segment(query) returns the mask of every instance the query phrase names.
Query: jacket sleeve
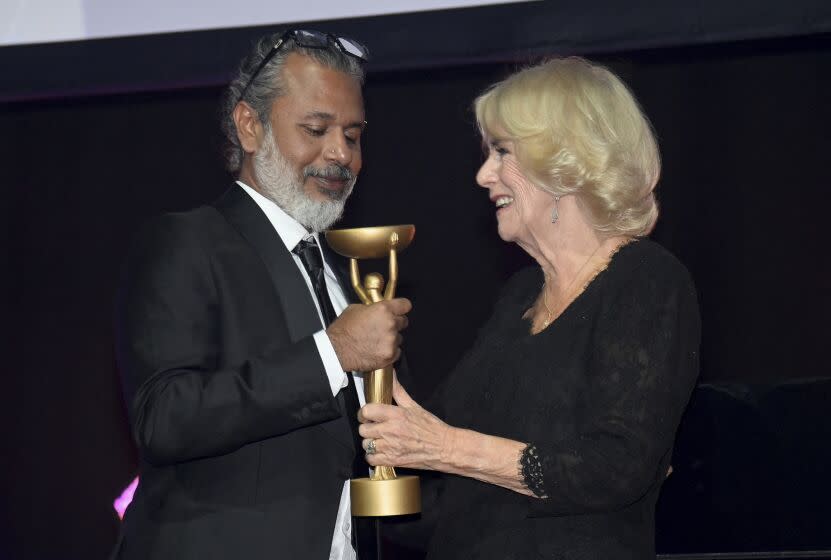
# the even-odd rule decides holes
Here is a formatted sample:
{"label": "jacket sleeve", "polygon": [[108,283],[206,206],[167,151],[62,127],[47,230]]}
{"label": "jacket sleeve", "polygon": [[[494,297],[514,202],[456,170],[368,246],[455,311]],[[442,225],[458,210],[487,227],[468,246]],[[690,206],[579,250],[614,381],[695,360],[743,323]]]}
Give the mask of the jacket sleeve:
{"label": "jacket sleeve", "polygon": [[246,444],[332,419],[340,415],[312,335],[296,343],[287,343],[283,337],[265,335],[257,353],[232,364],[218,352],[222,326],[219,315],[220,294],[214,282],[211,259],[200,236],[200,226],[192,214],[164,216],[144,228],[137,237],[127,261],[116,306],[116,352],[135,440],[143,458],[153,464],[162,465],[228,453]]}
{"label": "jacket sleeve", "polygon": [[556,443],[535,441],[537,460],[527,454],[526,479],[533,473],[540,477],[543,499],[529,498],[532,515],[551,516],[619,510],[638,500],[665,479],[676,430],[697,378],[700,328],[696,293],[685,269],[679,265],[668,277],[641,270],[631,284],[623,287],[607,302],[601,320],[597,323],[587,377],[587,398],[574,432]]}

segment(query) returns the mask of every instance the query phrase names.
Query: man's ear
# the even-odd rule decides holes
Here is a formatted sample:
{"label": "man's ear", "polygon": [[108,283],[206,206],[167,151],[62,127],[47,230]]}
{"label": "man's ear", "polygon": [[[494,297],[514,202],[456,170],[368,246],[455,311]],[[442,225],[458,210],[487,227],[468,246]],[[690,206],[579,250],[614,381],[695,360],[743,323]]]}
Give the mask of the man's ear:
{"label": "man's ear", "polygon": [[259,149],[262,139],[263,127],[256,112],[244,101],[239,101],[235,107],[233,113],[238,139],[244,152],[251,154],[255,153]]}

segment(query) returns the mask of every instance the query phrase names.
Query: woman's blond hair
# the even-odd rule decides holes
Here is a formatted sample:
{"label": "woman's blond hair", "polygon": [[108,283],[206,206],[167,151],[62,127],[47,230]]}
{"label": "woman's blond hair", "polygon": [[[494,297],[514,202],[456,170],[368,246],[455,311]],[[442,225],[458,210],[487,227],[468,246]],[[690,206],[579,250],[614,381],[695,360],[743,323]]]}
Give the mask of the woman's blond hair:
{"label": "woman's blond hair", "polygon": [[539,187],[555,196],[575,195],[585,210],[590,221],[599,232],[609,235],[645,236],[654,228],[658,210],[653,192],[660,174],[660,157],[652,128],[629,89],[609,70],[578,57],[553,59],[523,70],[492,86],[475,100],[476,119],[484,138],[500,137],[514,141],[517,159],[528,177]]}

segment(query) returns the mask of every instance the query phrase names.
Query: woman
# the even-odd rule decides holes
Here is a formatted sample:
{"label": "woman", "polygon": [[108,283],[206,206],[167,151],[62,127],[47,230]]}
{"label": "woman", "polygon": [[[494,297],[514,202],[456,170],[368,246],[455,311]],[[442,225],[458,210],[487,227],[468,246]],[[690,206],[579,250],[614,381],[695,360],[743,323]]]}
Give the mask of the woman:
{"label": "woman", "polygon": [[661,164],[653,134],[631,93],[610,71],[579,58],[556,59],[522,71],[493,86],[475,101],[476,117],[489,153],[476,178],[495,206],[500,238],[523,247],[539,264],[516,274],[508,283],[474,345],[444,385],[436,416],[418,406],[396,381],[394,397],[399,407],[368,403],[359,414],[368,463],[449,472],[441,498],[438,524],[429,551],[429,558],[552,558],[643,559],[654,555],[654,504],[670,464],[674,435],[697,376],[700,328],[695,290],[685,268],[659,245],[642,238],[652,230],[658,213],[653,193]]}

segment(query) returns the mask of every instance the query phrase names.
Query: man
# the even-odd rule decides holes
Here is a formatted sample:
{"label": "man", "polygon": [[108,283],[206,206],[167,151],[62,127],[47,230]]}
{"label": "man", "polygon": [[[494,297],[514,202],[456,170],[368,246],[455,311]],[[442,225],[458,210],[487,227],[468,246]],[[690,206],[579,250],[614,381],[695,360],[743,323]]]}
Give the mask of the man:
{"label": "man", "polygon": [[356,435],[356,414],[363,391],[361,379],[347,372],[377,369],[396,361],[410,303],[402,298],[367,306],[347,304],[346,291],[333,266],[334,255],[320,250],[321,232],[339,218],[361,167],[360,135],[365,124],[362,96],[364,48],[354,41],[317,32],[291,31],[262,39],[229,86],[223,124],[230,143],[227,164],[240,180],[214,204],[183,213],[166,215],[149,224],[139,235],[129,259],[117,312],[117,348],[133,430],[141,458],[141,482],[126,514],[116,557],[124,559],[292,558],[356,558],[355,541],[362,560],[373,554],[374,535],[355,529],[349,510],[348,478],[368,473]]}

